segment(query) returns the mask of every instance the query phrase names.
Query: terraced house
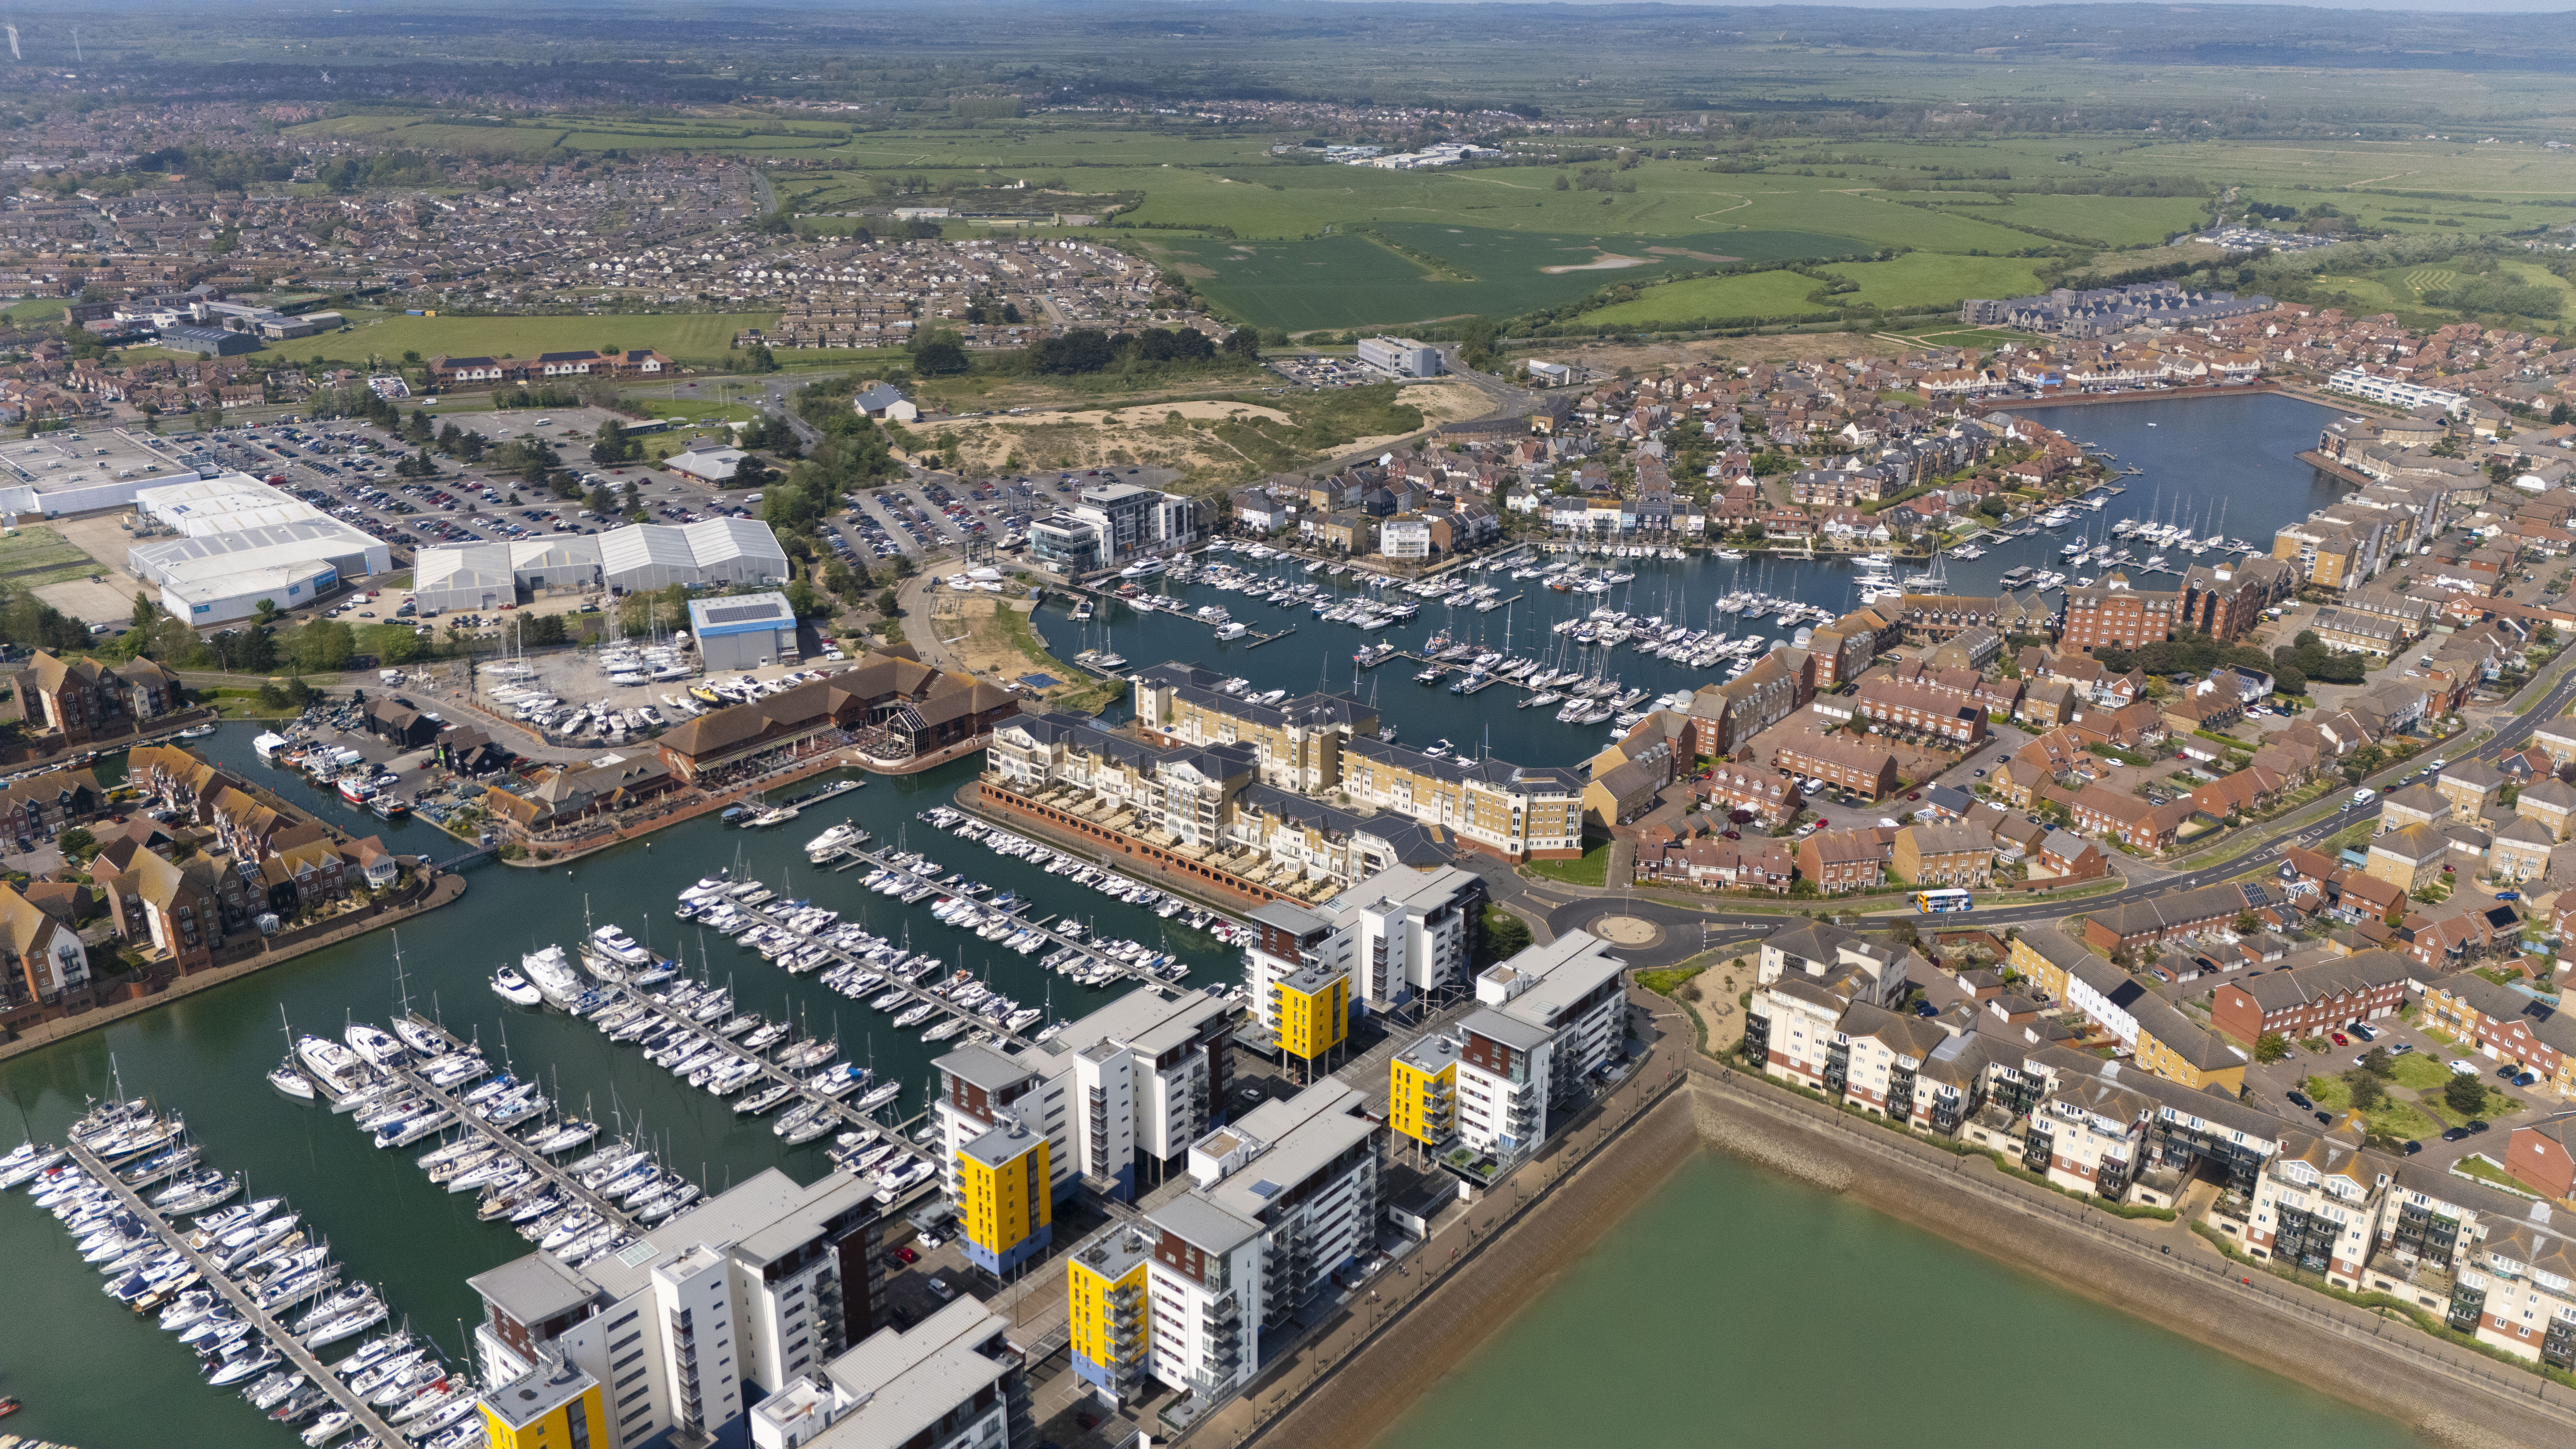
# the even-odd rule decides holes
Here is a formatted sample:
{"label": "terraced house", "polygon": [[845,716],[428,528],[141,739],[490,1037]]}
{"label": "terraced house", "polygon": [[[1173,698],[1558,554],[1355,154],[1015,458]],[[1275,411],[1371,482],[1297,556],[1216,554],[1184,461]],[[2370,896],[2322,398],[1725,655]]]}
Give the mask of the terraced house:
{"label": "terraced house", "polygon": [[2394,1016],[2422,977],[2421,969],[2401,955],[2387,951],[2365,951],[2218,985],[2211,1003],[2212,1025],[2247,1047],[2257,1044],[2264,1034],[2275,1032],[2300,1041],[2357,1023]]}

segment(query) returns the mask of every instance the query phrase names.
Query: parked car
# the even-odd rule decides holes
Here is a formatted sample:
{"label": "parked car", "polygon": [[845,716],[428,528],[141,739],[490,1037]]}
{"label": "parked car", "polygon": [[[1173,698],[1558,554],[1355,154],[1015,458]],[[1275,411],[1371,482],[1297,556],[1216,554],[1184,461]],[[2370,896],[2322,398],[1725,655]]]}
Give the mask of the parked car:
{"label": "parked car", "polygon": [[927,1286],[932,1296],[944,1303],[954,1298],[954,1290],[944,1279],[934,1278],[929,1281]]}
{"label": "parked car", "polygon": [[2455,1074],[2473,1076],[2477,1075],[2480,1069],[2472,1062],[2462,1059],[2452,1059],[2448,1064],[2450,1070]]}

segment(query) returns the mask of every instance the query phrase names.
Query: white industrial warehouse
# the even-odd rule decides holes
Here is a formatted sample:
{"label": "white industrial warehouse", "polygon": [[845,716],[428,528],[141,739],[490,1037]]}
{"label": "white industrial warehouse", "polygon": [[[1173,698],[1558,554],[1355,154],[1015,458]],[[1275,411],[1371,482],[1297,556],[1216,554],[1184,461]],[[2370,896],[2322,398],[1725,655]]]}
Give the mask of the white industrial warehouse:
{"label": "white industrial warehouse", "polygon": [[487,609],[540,593],[604,588],[621,593],[672,587],[782,584],[789,576],[788,562],[772,528],[758,520],[722,518],[686,525],[631,525],[596,535],[561,535],[515,543],[425,547],[418,552],[412,599],[420,609]]}
{"label": "white industrial warehouse", "polygon": [[160,588],[162,606],[175,617],[203,627],[253,616],[264,600],[282,611],[309,604],[346,581],[391,569],[391,546],[246,474],[229,472],[135,491],[132,501],[141,516],[179,536],[141,540],[128,548],[128,571]]}

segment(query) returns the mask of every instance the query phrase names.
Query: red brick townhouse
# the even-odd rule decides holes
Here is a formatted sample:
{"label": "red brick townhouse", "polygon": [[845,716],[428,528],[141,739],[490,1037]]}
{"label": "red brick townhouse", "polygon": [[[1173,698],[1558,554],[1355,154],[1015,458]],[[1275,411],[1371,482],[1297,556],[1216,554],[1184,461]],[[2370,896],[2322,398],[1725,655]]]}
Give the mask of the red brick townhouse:
{"label": "red brick townhouse", "polygon": [[2576,1020],[2531,997],[2468,971],[2436,978],[2424,988],[2423,1022],[2462,1038],[2490,1060],[2514,1062],[2527,1069],[2562,1096],[2576,1095]]}
{"label": "red brick townhouse", "polygon": [[2312,1037],[2355,1023],[2393,1015],[2405,1002],[2410,985],[2418,981],[2418,968],[2402,956],[2390,951],[2369,951],[2219,984],[2212,997],[2211,1018],[2214,1028],[2250,1046],[2268,1032],[2278,1032],[2294,1040]]}

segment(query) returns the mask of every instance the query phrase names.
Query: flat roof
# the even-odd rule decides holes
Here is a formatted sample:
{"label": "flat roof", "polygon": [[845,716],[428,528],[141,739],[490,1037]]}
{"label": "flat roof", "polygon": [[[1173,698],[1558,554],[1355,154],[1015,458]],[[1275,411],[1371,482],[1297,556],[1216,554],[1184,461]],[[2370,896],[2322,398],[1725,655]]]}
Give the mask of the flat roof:
{"label": "flat roof", "polygon": [[862,1402],[809,1442],[811,1449],[898,1449],[924,1437],[940,1420],[1020,1366],[1016,1352],[988,1355],[984,1350],[1005,1335],[1010,1323],[975,1300],[961,1297],[942,1307],[910,1330],[882,1329],[826,1365],[826,1375]]}
{"label": "flat roof", "polygon": [[693,629],[700,637],[720,636],[739,633],[772,631],[781,627],[793,627],[795,612],[782,592],[767,592],[746,595],[690,601],[688,607]]}
{"label": "flat roof", "polygon": [[522,1324],[537,1324],[590,1302],[597,1291],[591,1282],[550,1253],[538,1251],[469,1278],[468,1285],[488,1303]]}
{"label": "flat roof", "polygon": [[541,1362],[524,1376],[492,1388],[479,1397],[483,1406],[515,1430],[524,1428],[597,1384],[596,1378],[567,1359],[550,1363]]}

